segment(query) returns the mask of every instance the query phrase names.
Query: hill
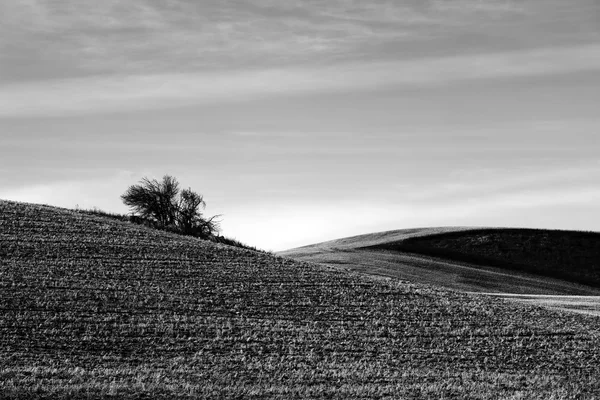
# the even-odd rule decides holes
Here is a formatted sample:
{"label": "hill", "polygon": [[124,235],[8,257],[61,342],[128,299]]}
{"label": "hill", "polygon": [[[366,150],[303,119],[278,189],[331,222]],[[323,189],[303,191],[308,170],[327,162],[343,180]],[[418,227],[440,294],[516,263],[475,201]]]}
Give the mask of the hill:
{"label": "hill", "polygon": [[366,246],[372,249],[381,249],[415,253],[484,266],[494,266],[509,270],[522,271],[538,275],[556,278],[600,288],[600,233],[570,231],[523,229],[472,229],[474,230],[445,232],[410,238]]}
{"label": "hill", "polygon": [[0,392],[3,398],[96,398],[112,396],[118,398],[467,398],[590,398],[600,390],[596,377],[600,374],[600,320],[593,317],[561,313],[505,301],[391,279],[376,278],[154,230],[106,218],[51,207],[0,201]]}
{"label": "hill", "polygon": [[374,275],[382,275],[470,292],[548,295],[600,295],[600,286],[596,284],[600,268],[600,233],[492,228],[445,227],[441,228],[426,228],[381,232],[340,239],[284,251],[280,255],[303,261],[309,261]]}

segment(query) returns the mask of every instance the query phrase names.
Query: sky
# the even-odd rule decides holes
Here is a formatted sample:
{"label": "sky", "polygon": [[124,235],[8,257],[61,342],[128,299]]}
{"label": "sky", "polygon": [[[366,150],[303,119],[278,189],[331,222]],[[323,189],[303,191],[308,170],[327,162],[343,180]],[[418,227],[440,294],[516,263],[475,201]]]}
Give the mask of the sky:
{"label": "sky", "polygon": [[205,195],[207,215],[222,214],[222,234],[261,248],[276,251],[361,233],[428,226],[503,226],[600,231],[600,2],[594,0],[398,0],[394,1],[312,0],[131,0],[127,1],[1,0],[0,5],[0,198],[72,208],[99,208],[106,211],[127,213],[119,195],[142,178],[174,175],[182,185]]}

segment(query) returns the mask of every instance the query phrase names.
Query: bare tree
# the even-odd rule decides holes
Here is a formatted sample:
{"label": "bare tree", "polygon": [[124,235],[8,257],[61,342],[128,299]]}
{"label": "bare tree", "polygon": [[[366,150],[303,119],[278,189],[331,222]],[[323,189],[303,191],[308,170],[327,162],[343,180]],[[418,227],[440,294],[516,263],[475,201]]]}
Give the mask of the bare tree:
{"label": "bare tree", "polygon": [[220,229],[217,219],[219,215],[206,219],[203,216],[200,210],[205,208],[206,204],[202,196],[194,192],[190,188],[182,191],[179,199],[177,223],[182,233],[203,237],[211,236],[218,232]]}
{"label": "bare tree", "polygon": [[142,179],[139,184],[130,186],[121,198],[126,205],[130,207],[132,212],[147,220],[152,221],[162,228],[172,229],[184,234],[205,237],[213,236],[219,232],[219,227],[216,215],[206,220],[201,211],[206,205],[203,197],[190,189],[180,190],[178,181],[173,177],[165,175],[160,182],[156,180]]}

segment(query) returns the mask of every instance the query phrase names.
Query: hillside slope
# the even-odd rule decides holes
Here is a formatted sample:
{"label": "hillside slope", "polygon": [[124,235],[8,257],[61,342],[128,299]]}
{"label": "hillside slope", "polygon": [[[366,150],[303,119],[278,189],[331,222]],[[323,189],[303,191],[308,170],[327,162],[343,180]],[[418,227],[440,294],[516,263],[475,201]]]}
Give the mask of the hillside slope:
{"label": "hillside slope", "polygon": [[330,251],[349,250],[403,241],[409,238],[414,238],[448,232],[457,232],[475,228],[461,227],[442,227],[438,228],[418,228],[378,232],[342,238],[296,248],[280,252],[278,253],[283,256],[296,256],[294,257],[317,255]]}
{"label": "hillside slope", "polygon": [[166,398],[471,398],[582,398],[600,392],[600,320],[592,317],[558,313],[535,307],[520,306],[500,300],[386,279],[369,277],[152,230],[130,224],[56,208],[0,201],[0,392],[3,398],[71,397]]}
{"label": "hillside slope", "polygon": [[415,253],[484,266],[496,266],[507,270],[522,271],[538,275],[556,278],[600,288],[600,233],[571,231],[523,229],[472,229],[474,230],[438,233],[418,237],[414,236],[406,239],[370,245],[369,249],[379,249]]}
{"label": "hillside slope", "polygon": [[[426,228],[381,232],[340,239],[284,251],[277,254],[298,260],[318,263],[373,275],[387,276],[469,292],[547,295],[569,295],[600,296],[600,286],[594,286],[594,276],[598,274],[598,267],[593,267],[600,259],[600,240],[590,240],[600,236],[596,233],[532,230],[513,230],[498,228],[445,227],[441,228]],[[576,273],[589,271],[583,278],[577,279]],[[565,274],[556,273],[561,267]],[[479,249],[475,243],[483,243]]]}

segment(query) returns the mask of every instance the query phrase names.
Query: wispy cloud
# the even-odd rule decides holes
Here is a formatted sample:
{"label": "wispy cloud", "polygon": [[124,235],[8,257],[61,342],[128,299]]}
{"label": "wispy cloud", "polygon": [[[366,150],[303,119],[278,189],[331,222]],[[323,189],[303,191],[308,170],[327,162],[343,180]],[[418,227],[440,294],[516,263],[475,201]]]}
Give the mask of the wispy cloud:
{"label": "wispy cloud", "polygon": [[[136,74],[238,67],[244,65],[278,65],[327,58],[355,58],[351,51],[370,42],[395,39],[414,35],[404,22],[414,20],[419,13],[402,7],[403,13],[385,13],[382,7],[362,6],[361,2],[347,1],[325,2],[269,2],[257,0],[237,3],[214,1],[182,1],[154,2],[146,0],[133,0],[126,2],[104,1],[79,1],[7,0],[0,3],[0,58],[4,66],[0,79],[6,80],[15,79],[23,80],[23,73],[35,79],[64,76],[64,69],[71,75],[109,74],[116,73]],[[394,15],[395,26],[373,26],[368,19],[375,17],[377,22],[386,15]],[[355,19],[340,18],[347,12],[351,12]],[[373,14],[372,8],[379,12],[379,16]]]}
{"label": "wispy cloud", "polygon": [[445,11],[456,11],[465,13],[482,12],[495,14],[502,13],[511,13],[516,14],[521,13],[525,13],[529,6],[525,2],[517,0],[476,1],[470,0],[434,0],[432,3],[432,8],[440,12]]}
{"label": "wispy cloud", "polygon": [[440,184],[426,188],[409,187],[404,190],[408,193],[404,198],[412,201],[437,202],[442,198],[450,202],[463,199],[470,199],[474,201],[503,204],[513,202],[516,206],[523,199],[530,199],[524,203],[545,204],[562,204],[566,201],[587,202],[594,202],[599,192],[596,182],[600,179],[600,163],[589,163],[581,165],[575,165],[543,169],[520,166],[520,174],[514,174],[512,169],[508,168],[501,170],[488,170],[482,169],[457,172],[451,178]]}
{"label": "wispy cloud", "polygon": [[564,1],[554,0],[525,2],[513,0],[362,1],[358,0],[304,1],[251,0],[240,2],[174,0],[157,2],[149,0],[112,1],[26,0],[3,0],[0,4],[0,81],[19,81],[105,74],[145,75],[249,67],[259,68],[360,60],[406,59],[416,56],[431,56],[451,52],[455,54],[475,53],[490,49],[532,48],[569,43],[575,45],[597,41],[599,30],[597,17],[600,6],[595,0],[582,0],[569,4],[566,13]]}
{"label": "wispy cloud", "polygon": [[81,113],[99,113],[117,111],[174,107],[192,104],[241,101],[268,96],[278,96],[354,90],[368,90],[398,86],[420,86],[443,85],[472,80],[523,77],[600,70],[600,45],[590,45],[574,48],[551,48],[538,50],[425,59],[406,61],[348,63],[319,67],[270,69],[188,74],[169,74],[108,77],[93,77],[26,83],[6,84],[0,87],[0,116],[27,116]]}

